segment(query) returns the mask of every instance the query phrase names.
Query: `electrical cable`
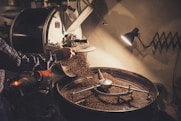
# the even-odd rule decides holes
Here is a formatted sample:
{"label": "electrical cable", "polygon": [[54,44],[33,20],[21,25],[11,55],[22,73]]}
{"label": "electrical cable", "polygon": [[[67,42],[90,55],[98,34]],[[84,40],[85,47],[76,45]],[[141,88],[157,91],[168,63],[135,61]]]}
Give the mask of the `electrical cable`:
{"label": "electrical cable", "polygon": [[[173,70],[172,84],[172,85],[173,90],[176,86],[177,87],[175,83],[175,77],[176,69],[180,55],[180,49],[178,49],[177,55],[175,63]],[[174,91],[173,94],[173,101],[175,101],[174,96],[175,98],[174,93]]]}

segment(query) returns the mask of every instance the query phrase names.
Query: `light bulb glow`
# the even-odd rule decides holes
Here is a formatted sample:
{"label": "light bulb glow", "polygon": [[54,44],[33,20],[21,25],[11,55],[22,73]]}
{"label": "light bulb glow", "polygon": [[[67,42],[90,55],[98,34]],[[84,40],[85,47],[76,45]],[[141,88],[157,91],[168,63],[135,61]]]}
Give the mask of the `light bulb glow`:
{"label": "light bulb glow", "polygon": [[121,39],[127,44],[130,46],[132,46],[132,44],[129,40],[128,38],[123,35],[121,35]]}

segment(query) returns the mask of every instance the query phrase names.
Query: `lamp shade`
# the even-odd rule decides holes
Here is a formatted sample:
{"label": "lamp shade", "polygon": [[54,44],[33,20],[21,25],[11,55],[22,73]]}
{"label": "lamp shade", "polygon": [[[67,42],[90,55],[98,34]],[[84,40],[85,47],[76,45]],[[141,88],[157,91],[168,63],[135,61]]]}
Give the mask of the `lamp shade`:
{"label": "lamp shade", "polygon": [[138,28],[134,28],[132,31],[123,35],[121,35],[122,40],[128,44],[128,45],[132,46],[132,44],[134,41],[134,37],[138,36],[139,29]]}

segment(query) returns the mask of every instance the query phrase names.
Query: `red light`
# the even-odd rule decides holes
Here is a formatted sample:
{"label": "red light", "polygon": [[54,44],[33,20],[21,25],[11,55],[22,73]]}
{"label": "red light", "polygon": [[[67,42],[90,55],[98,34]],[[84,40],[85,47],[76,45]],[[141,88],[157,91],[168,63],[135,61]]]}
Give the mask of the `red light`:
{"label": "red light", "polygon": [[44,71],[39,71],[40,75],[43,77],[51,77],[51,71],[49,70],[42,70]]}
{"label": "red light", "polygon": [[13,86],[18,86],[22,83],[19,81],[15,81],[10,84]]}

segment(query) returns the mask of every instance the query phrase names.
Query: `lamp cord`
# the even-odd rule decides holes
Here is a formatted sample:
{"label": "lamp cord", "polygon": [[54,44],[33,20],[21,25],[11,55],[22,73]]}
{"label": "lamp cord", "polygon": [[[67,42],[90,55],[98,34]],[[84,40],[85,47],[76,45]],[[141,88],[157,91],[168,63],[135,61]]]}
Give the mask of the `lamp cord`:
{"label": "lamp cord", "polygon": [[[175,72],[176,72],[176,67],[177,67],[178,61],[180,56],[180,49],[178,50],[178,52],[177,52],[177,57],[176,58],[175,64],[173,69],[172,86],[173,89],[177,87],[177,85],[175,84]],[[173,92],[173,101],[175,101],[175,96],[174,96],[174,92]],[[173,90],[174,91],[174,90]]]}
{"label": "lamp cord", "polygon": [[[179,61],[180,56],[181,42],[181,37],[177,32],[174,34],[173,35],[170,31],[167,36],[164,32],[160,35],[159,35],[158,31],[153,38],[153,39],[150,43],[149,45],[145,45],[141,40],[140,36],[139,34],[138,39],[143,47],[144,47],[144,49],[148,48],[152,46],[154,47],[154,52],[155,54],[156,50],[159,50],[160,54],[164,48],[165,49],[167,50],[170,49],[171,46],[173,50],[177,47],[178,47],[178,50],[176,58],[173,69],[172,82],[172,86],[173,94],[172,99],[173,103],[176,103],[176,99],[174,91],[175,88],[178,88],[178,86],[175,81],[176,71],[177,65]],[[181,88],[180,86],[179,88]]]}

